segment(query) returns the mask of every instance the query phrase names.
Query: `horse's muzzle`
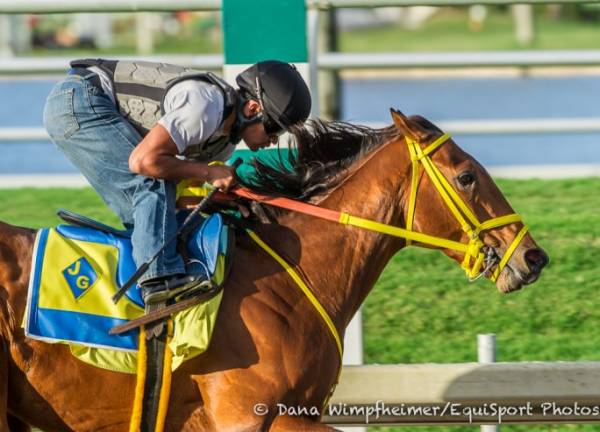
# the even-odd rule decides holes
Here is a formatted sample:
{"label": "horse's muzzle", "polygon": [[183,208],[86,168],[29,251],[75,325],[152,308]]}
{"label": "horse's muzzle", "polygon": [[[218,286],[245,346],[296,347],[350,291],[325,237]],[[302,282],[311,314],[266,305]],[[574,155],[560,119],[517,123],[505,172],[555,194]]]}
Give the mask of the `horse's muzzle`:
{"label": "horse's muzzle", "polygon": [[513,258],[503,271],[502,277],[498,279],[497,286],[502,293],[509,293],[520,289],[522,286],[532,284],[538,280],[544,267],[548,264],[549,258],[545,251],[537,247],[527,249],[519,255],[518,253],[513,256]]}
{"label": "horse's muzzle", "polygon": [[548,264],[549,260],[548,256],[543,249],[539,248],[532,248],[527,250],[524,254],[524,260],[529,269],[528,273],[523,274],[523,285],[528,285],[534,283],[539,277],[543,268]]}
{"label": "horse's muzzle", "polygon": [[540,248],[533,248],[526,251],[524,255],[525,260],[532,274],[539,275],[541,271],[549,262],[549,258],[545,251]]}

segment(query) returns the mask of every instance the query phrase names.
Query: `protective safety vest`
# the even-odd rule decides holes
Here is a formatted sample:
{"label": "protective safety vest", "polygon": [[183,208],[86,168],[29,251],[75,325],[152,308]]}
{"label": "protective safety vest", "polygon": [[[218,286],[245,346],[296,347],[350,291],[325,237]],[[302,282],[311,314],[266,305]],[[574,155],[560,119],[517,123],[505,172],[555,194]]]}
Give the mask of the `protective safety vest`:
{"label": "protective safety vest", "polygon": [[[239,97],[237,91],[225,81],[213,74],[179,66],[164,63],[140,61],[120,61],[101,59],[82,59],[73,61],[69,64],[74,68],[86,68],[92,66],[100,67],[111,79],[113,84],[114,98],[121,113],[144,137],[164,114],[164,98],[170,88],[181,81],[190,79],[203,81],[214,85],[221,90],[224,100],[223,116],[220,120],[218,130],[222,127],[223,123],[227,118],[237,107]],[[184,153],[185,157],[204,161],[208,161],[226,148],[230,141],[228,135],[212,136],[205,142],[189,146]]]}

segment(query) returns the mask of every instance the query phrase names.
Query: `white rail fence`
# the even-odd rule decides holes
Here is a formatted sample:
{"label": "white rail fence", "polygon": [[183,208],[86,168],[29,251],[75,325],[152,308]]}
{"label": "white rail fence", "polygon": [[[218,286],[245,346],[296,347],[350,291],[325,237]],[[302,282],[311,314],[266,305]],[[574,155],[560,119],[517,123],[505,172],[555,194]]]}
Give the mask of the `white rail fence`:
{"label": "white rail fence", "polygon": [[[219,0],[171,0],[167,2],[163,0],[88,0],[84,2],[77,0],[30,0],[19,2],[12,0],[0,0],[0,13],[7,14],[34,13],[40,13],[115,12],[165,11],[199,11],[220,10],[223,3]],[[546,0],[479,0],[475,2],[471,0],[307,0],[306,5],[312,9],[345,8],[369,8],[399,6],[470,6],[474,4],[490,5],[527,4],[543,4],[556,3]],[[598,3],[600,0],[560,0],[562,4]]]}
{"label": "white rail fence", "polygon": [[[317,67],[321,70],[378,69],[439,68],[541,67],[568,66],[600,66],[600,50],[591,50],[569,51],[558,50],[556,51],[483,52],[475,53],[456,52],[434,53],[337,53],[333,52],[321,53],[316,56]],[[0,75],[21,74],[63,74],[68,67],[71,58],[59,57],[27,58],[0,58]],[[127,56],[127,59],[168,62],[206,70],[221,70],[224,64],[223,55],[189,55]],[[116,59],[123,58],[119,56],[110,56]]]}
{"label": "white rail fence", "polygon": [[[18,78],[24,75],[41,74],[52,74],[61,75],[65,73],[69,67],[69,62],[74,58],[58,57],[44,57],[40,58],[22,57],[0,57],[0,75],[13,75],[18,74]],[[149,56],[127,56],[127,59],[131,59],[166,62],[208,70],[221,70],[223,66],[224,62],[222,55],[190,55],[171,55]],[[124,58],[119,56],[111,56],[111,58],[117,59]]]}
{"label": "white rail fence", "polygon": [[521,362],[485,364],[481,363],[344,366],[340,383],[325,413],[324,421],[331,424],[348,425],[435,424],[466,424],[503,423],[580,423],[600,421],[600,362]]}
{"label": "white rail fence", "polygon": [[[486,120],[472,119],[453,121],[442,121],[436,122],[440,128],[452,134],[463,135],[491,135],[530,134],[561,133],[587,133],[600,132],[600,118],[543,118],[539,119],[532,118],[528,119],[502,119]],[[50,141],[45,129],[40,127],[1,127],[0,132],[0,144],[8,142]],[[367,123],[372,127],[382,127],[387,125],[383,123]]]}

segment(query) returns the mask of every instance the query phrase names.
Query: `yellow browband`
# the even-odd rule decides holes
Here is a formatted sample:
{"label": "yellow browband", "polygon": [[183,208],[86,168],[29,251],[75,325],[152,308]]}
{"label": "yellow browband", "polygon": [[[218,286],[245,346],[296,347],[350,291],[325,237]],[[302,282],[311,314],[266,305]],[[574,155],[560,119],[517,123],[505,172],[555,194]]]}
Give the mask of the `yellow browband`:
{"label": "yellow browband", "polygon": [[[481,223],[456,192],[431,159],[429,155],[443,144],[450,138],[448,134],[444,134],[424,149],[416,142],[405,136],[411,158],[412,164],[412,174],[410,195],[405,229],[388,225],[342,213],[339,222],[406,239],[408,245],[415,242],[463,252],[465,255],[461,266],[470,278],[478,277],[486,257],[482,251],[484,244],[479,237],[480,233],[484,231],[522,221],[521,215],[511,214],[491,219]],[[467,244],[462,243],[413,231],[413,225],[419,181],[419,163],[421,163],[436,189],[470,240]],[[528,226],[524,225],[504,254],[496,269],[489,279],[495,282],[528,230]]]}

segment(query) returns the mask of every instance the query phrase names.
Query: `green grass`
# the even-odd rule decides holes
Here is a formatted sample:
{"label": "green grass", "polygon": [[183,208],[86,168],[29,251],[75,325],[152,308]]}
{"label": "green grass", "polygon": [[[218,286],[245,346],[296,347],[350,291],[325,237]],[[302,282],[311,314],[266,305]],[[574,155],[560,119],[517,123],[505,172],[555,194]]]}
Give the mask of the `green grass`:
{"label": "green grass", "polygon": [[595,330],[600,320],[600,299],[595,295],[600,285],[600,202],[597,197],[600,187],[600,179],[557,181],[503,181],[499,182],[514,208],[524,216],[536,241],[550,254],[551,261],[543,276],[536,284],[510,295],[500,295],[489,281],[468,284],[458,266],[437,252],[414,248],[402,251],[393,258],[365,304],[366,358],[367,363],[459,362],[476,360],[475,334],[491,332],[498,335],[499,361],[541,360],[600,360],[600,350],[594,349],[600,342]]}
{"label": "green grass", "polygon": [[[476,361],[476,335],[480,333],[496,333],[498,346],[498,361],[600,360],[600,335],[597,330],[600,322],[600,211],[600,179],[554,181],[499,181],[500,186],[515,209],[525,217],[537,242],[550,254],[551,262],[538,282],[517,293],[502,295],[487,281],[469,284],[457,266],[439,253],[416,249],[401,250],[388,266],[364,306],[365,363],[410,363],[433,362],[446,363]],[[501,431],[599,431],[600,425],[542,426],[503,426]],[[383,431],[468,431],[476,428],[407,427],[394,429],[388,428],[375,429]]]}
{"label": "green grass", "polygon": [[[476,334],[492,332],[497,335],[499,361],[523,361],[600,360],[600,334],[597,330],[600,322],[600,247],[600,179],[577,180],[529,181],[499,181],[500,186],[515,209],[524,216],[536,241],[550,254],[551,262],[538,282],[515,294],[501,295],[488,280],[469,285],[459,266],[438,252],[412,248],[400,252],[392,259],[364,305],[365,363],[410,363],[433,362],[446,363],[476,361]],[[19,190],[0,190],[0,201],[6,204],[0,209],[0,219],[15,224],[38,227],[56,224],[55,209],[63,207],[115,224],[116,220],[91,190],[48,189],[44,190],[23,189]],[[503,426],[501,431],[599,431],[600,426],[589,425],[565,426]],[[373,429],[384,431],[469,431],[475,428],[406,427]]]}
{"label": "green grass", "polygon": [[[535,38],[531,46],[520,46],[515,39],[514,21],[509,8],[488,7],[488,15],[481,30],[476,32],[469,28],[467,7],[442,8],[418,30],[409,30],[397,25],[388,25],[364,29],[353,29],[339,32],[339,50],[345,52],[375,52],[470,51],[483,51],[531,49],[535,50],[586,49],[600,49],[600,21],[576,19],[573,7],[559,19],[550,17],[545,8],[537,6],[535,10]],[[160,31],[155,34],[155,54],[192,53],[222,53],[222,30],[218,20],[211,16],[206,16],[195,25],[188,26],[179,34],[169,36]],[[93,51],[89,50],[67,49],[58,50],[38,49],[22,54],[26,55],[59,55],[72,57],[125,55],[136,55],[135,23],[131,17],[124,17],[115,24],[115,45],[111,48]]]}
{"label": "green grass", "polygon": [[412,52],[435,51],[485,51],[531,49],[535,50],[586,49],[600,49],[600,23],[578,20],[570,18],[552,19],[537,11],[535,22],[535,38],[531,46],[521,46],[516,42],[513,16],[507,11],[502,11],[492,8],[481,30],[473,31],[469,29],[466,8],[445,8],[432,17],[418,30],[408,30],[398,26],[386,26],[361,30],[344,31],[339,34],[339,51],[360,52],[407,51]]}
{"label": "green grass", "polygon": [[0,202],[5,203],[0,210],[0,220],[16,225],[37,228],[58,225],[61,221],[55,214],[57,210],[63,208],[78,212],[112,225],[121,227],[118,219],[91,188],[73,189],[60,188],[42,189],[26,188],[22,189],[8,189],[0,190]]}
{"label": "green grass", "polygon": [[[219,13],[205,13],[196,17],[194,21],[181,25],[178,32],[170,34],[157,27],[153,33],[154,54],[162,54],[195,53],[213,54],[222,52],[222,35],[219,23]],[[137,41],[135,13],[124,13],[114,18],[112,25],[113,45],[107,48],[99,49],[57,48],[52,49],[44,48],[37,48],[21,54],[25,56],[53,56],[57,55],[75,57],[83,57],[92,55],[108,57],[117,55],[122,56],[135,55]],[[49,39],[56,30],[65,26],[72,19],[70,14],[56,14],[52,15],[43,15],[37,32]]]}

